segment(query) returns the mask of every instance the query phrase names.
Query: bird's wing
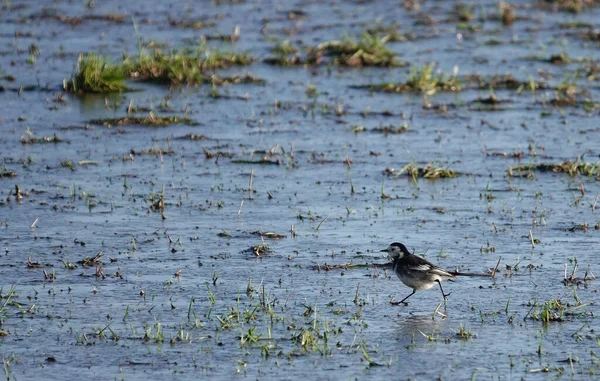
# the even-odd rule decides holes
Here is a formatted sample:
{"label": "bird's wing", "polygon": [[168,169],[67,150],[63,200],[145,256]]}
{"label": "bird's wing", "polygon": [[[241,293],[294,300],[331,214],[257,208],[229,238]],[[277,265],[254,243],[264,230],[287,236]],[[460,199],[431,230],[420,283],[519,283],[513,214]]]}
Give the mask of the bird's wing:
{"label": "bird's wing", "polygon": [[425,272],[427,272],[433,269],[433,268],[431,265],[427,264],[420,264],[422,265],[412,266],[411,265],[410,270]]}
{"label": "bird's wing", "polygon": [[404,257],[406,268],[412,271],[420,273],[428,273],[432,275],[436,275],[442,278],[447,279],[454,278],[454,275],[443,269],[431,263],[425,259],[419,256],[412,255],[410,256],[406,256]]}
{"label": "bird's wing", "polygon": [[452,278],[456,277],[453,274],[443,269],[436,266],[429,271],[432,273],[434,273],[442,277]]}

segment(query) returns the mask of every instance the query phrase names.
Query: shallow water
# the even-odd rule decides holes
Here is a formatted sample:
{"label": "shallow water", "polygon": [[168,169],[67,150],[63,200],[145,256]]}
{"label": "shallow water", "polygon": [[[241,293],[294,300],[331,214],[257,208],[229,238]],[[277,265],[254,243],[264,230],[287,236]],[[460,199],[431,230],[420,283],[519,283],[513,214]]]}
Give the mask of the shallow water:
{"label": "shallow water", "polygon": [[[454,2],[423,2],[415,12],[388,1],[334,3],[254,1],[196,6],[182,0],[138,9],[121,2],[100,2],[91,10],[82,3],[55,1],[3,5],[0,73],[15,76],[15,81],[1,80],[2,133],[0,148],[5,167],[17,176],[0,178],[0,239],[5,250],[0,258],[1,320],[0,352],[8,379],[120,378],[231,377],[236,374],[265,379],[338,379],[391,376],[412,379],[446,378],[537,379],[564,376],[582,380],[600,372],[597,326],[598,281],[566,286],[562,283],[565,263],[570,274],[576,257],[579,277],[598,270],[598,211],[593,207],[600,192],[597,178],[536,171],[532,179],[506,176],[508,167],[531,163],[561,163],[568,160],[598,161],[597,109],[551,106],[555,90],[492,90],[498,99],[507,100],[495,111],[481,111],[473,101],[489,97],[490,89],[437,94],[426,98],[433,106],[446,105],[446,112],[424,107],[423,95],[374,93],[353,86],[405,80],[409,68],[274,67],[260,63],[219,73],[251,73],[268,81],[266,85],[233,85],[218,90],[233,98],[212,99],[210,86],[174,88],[131,82],[138,91],[110,97],[66,95],[66,104],[52,101],[82,52],[100,51],[117,59],[125,52],[136,52],[138,39],[168,42],[170,49],[198,43],[202,34],[231,33],[235,25],[242,27],[240,41],[214,45],[267,58],[275,40],[289,39],[310,46],[346,35],[354,36],[375,23],[399,25],[399,32],[412,34],[411,41],[388,43],[401,59],[418,66],[435,60],[443,72],[488,76],[512,73],[520,81],[543,81],[557,87],[587,63],[556,65],[526,58],[565,52],[569,57],[598,59],[598,43],[581,39],[582,29],[558,28],[560,22],[586,22],[597,28],[598,8],[575,14],[542,9],[534,2],[515,2],[518,19],[511,27],[483,17],[498,11],[496,1],[474,6],[476,32],[461,31],[453,17]],[[442,296],[436,288],[413,295],[407,307],[387,303],[411,292],[382,265],[387,261],[378,251],[397,240],[441,267],[486,274],[500,262],[496,278],[461,278],[444,286],[450,300],[435,313]],[[188,115],[200,125],[159,127],[92,125],[91,119],[125,116],[129,104],[157,109],[166,102],[171,110],[158,115]],[[385,176],[385,168],[399,169],[411,162],[448,167],[463,174],[457,178],[432,180]],[[531,318],[542,303],[559,298],[568,307],[563,321],[544,322]],[[124,23],[87,19],[75,27],[49,15],[85,16],[113,13],[126,15]],[[214,19],[215,27],[197,30],[173,27],[170,20]],[[598,81],[579,77],[574,81],[590,100],[598,99]],[[29,130],[37,137],[58,135],[65,143],[20,144]],[[382,134],[375,128],[406,123],[410,128],[403,134]],[[171,149],[168,155],[128,155],[152,148]],[[277,165],[235,163],[258,160],[268,151]],[[164,191],[164,218],[150,204]],[[41,49],[34,65],[26,64],[32,42]],[[375,265],[325,271],[324,264]],[[256,257],[250,247],[266,244],[273,251]],[[523,152],[520,162],[493,154]],[[427,14],[438,22],[433,26],[416,23]],[[202,149],[232,155],[207,159]],[[302,9],[308,16],[290,20],[289,11]],[[259,231],[286,235],[280,239],[261,238]],[[86,267],[80,261],[102,254],[98,262]],[[184,139],[189,134],[206,135],[206,141]],[[315,99],[306,94],[311,84],[320,92]],[[40,84],[41,88],[19,92],[19,87]],[[68,159],[74,163],[74,171],[60,164]],[[22,190],[23,199],[15,198],[15,184]],[[354,126],[366,126],[365,132],[353,133]],[[490,39],[503,42],[491,48]]]}

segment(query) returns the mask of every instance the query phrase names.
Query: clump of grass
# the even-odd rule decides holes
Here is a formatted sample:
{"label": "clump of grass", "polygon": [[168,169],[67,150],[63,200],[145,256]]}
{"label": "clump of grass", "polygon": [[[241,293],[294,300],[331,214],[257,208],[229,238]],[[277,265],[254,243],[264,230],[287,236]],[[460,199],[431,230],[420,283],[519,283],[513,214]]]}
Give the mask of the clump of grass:
{"label": "clump of grass", "polygon": [[465,327],[461,322],[459,329],[456,333],[456,336],[460,338],[460,339],[467,340],[471,339],[473,336],[473,335],[470,330],[465,328]]}
{"label": "clump of grass", "polygon": [[118,24],[123,23],[128,16],[123,14],[114,14],[111,13],[107,14],[93,14],[80,16],[76,16],[70,17],[66,15],[52,14],[44,14],[44,17],[47,17],[55,19],[63,23],[68,24],[72,26],[77,26],[81,24],[85,21],[100,21],[117,23]]}
{"label": "clump of grass", "polygon": [[88,54],[80,54],[78,60],[76,71],[69,81],[63,80],[63,86],[66,91],[78,93],[101,93],[122,92],[130,90],[124,83],[125,75],[122,66],[112,64],[106,58],[93,53]]}
{"label": "clump of grass", "polygon": [[133,149],[129,151],[130,155],[152,155],[156,156],[167,155],[172,155],[176,153],[174,150],[167,148],[158,148],[154,147],[149,149],[143,150],[135,150]]}
{"label": "clump of grass", "polygon": [[542,88],[549,88],[548,84],[544,82],[536,82],[531,77],[529,81],[519,81],[512,74],[502,75],[496,75],[490,78],[488,78],[475,74],[465,76],[465,81],[474,84],[479,89],[485,90],[490,88],[497,89],[513,89],[519,91],[523,89],[527,89],[533,91]]}
{"label": "clump of grass", "polygon": [[560,164],[556,165],[553,169],[554,172],[563,172],[568,174],[572,176],[579,174],[591,177],[600,175],[599,168],[600,170],[600,163],[597,162],[593,164],[588,162],[582,162],[580,156],[574,161],[566,161]]}
{"label": "clump of grass", "polygon": [[396,126],[397,125],[390,125],[377,127],[372,130],[375,132],[382,133],[386,135],[391,134],[401,134],[406,132],[409,131],[409,127],[407,123],[404,123],[404,124]]}
{"label": "clump of grass", "polygon": [[565,173],[571,176],[579,175],[600,178],[600,162],[592,163],[582,161],[581,155],[574,161],[570,161],[568,160],[558,164],[541,163],[539,164],[527,164],[511,167],[507,171],[509,176],[520,177],[531,177],[534,171],[546,172],[551,171],[557,173]]}
{"label": "clump of grass", "polygon": [[582,34],[582,38],[586,40],[593,41],[600,41],[600,31],[596,29],[592,29],[592,28],[593,27],[589,26],[590,29],[583,32]]}
{"label": "clump of grass", "polygon": [[456,70],[454,74],[450,75],[442,73],[436,73],[436,65],[432,63],[421,66],[412,66],[407,79],[405,83],[387,83],[367,86],[370,90],[396,93],[413,92],[420,92],[426,95],[432,95],[438,92],[447,91],[457,92],[462,90],[463,86]]}
{"label": "clump of grass", "polygon": [[39,138],[35,137],[29,130],[27,134],[28,135],[22,135],[20,139],[22,145],[23,144],[34,144],[55,143],[59,143],[64,142],[64,140],[55,134],[52,136],[46,136]]}
{"label": "clump of grass", "polygon": [[471,21],[474,17],[473,12],[473,5],[468,5],[461,2],[460,2],[455,5],[455,7],[454,12],[458,20],[459,21],[463,22],[467,22]]}
{"label": "clump of grass", "polygon": [[273,249],[268,245],[263,243],[262,244],[258,244],[253,246],[249,248],[249,250],[254,256],[259,257],[263,257],[269,255],[273,255],[274,253]]}
{"label": "clump of grass", "polygon": [[533,320],[537,320],[541,321],[545,324],[552,322],[559,322],[564,321],[571,316],[585,316],[591,313],[582,308],[594,303],[582,303],[576,294],[574,296],[575,300],[574,304],[562,301],[561,298],[552,299],[540,305],[534,300],[531,308],[526,317],[528,317]]}
{"label": "clump of grass", "polygon": [[564,65],[576,62],[582,62],[586,61],[586,58],[570,57],[564,52],[559,53],[548,56],[542,56],[538,54],[531,55],[524,57],[526,60],[543,62],[548,63],[555,65]]}
{"label": "clump of grass", "polygon": [[240,34],[241,29],[240,29],[239,25],[236,25],[233,30],[232,34],[225,34],[221,33],[215,34],[204,35],[201,37],[205,40],[215,40],[233,42],[237,41],[240,37],[241,33]]}
{"label": "clump of grass", "polygon": [[275,55],[275,57],[269,57],[264,60],[265,63],[273,65],[282,66],[288,66],[299,65],[304,63],[300,57],[298,48],[291,44],[289,40],[285,40],[277,43],[271,50]]}
{"label": "clump of grass", "polygon": [[198,125],[198,123],[191,119],[186,117],[170,116],[159,116],[150,111],[149,116],[131,116],[111,118],[93,119],[88,121],[89,124],[110,126],[117,125],[136,125],[160,127],[167,126],[174,124],[181,124],[193,126]]}
{"label": "clump of grass", "polygon": [[257,231],[255,231],[250,234],[255,235],[257,235],[261,237],[261,238],[274,239],[276,240],[281,239],[286,237],[287,236],[278,233],[272,232],[264,232],[261,230]]}
{"label": "clump of grass", "polygon": [[265,80],[262,79],[251,74],[246,74],[244,75],[237,75],[226,77],[219,77],[213,74],[209,79],[212,84],[217,86],[235,84],[264,84]]}
{"label": "clump of grass", "polygon": [[188,134],[180,137],[176,137],[175,139],[180,140],[202,141],[204,141],[210,139],[206,136],[201,134]]}
{"label": "clump of grass", "polygon": [[62,161],[61,164],[62,167],[70,169],[71,171],[75,171],[75,166],[72,160],[64,160],[66,161]]}
{"label": "clump of grass", "polygon": [[98,252],[94,257],[87,257],[77,262],[80,264],[85,267],[96,266],[102,264],[101,259],[104,255],[102,252]]}
{"label": "clump of grass", "polygon": [[172,85],[212,83],[218,85],[234,83],[263,83],[263,80],[249,75],[220,78],[212,72],[218,69],[224,69],[233,66],[247,66],[255,59],[246,53],[223,52],[210,49],[203,44],[197,48],[176,50],[166,53],[157,48],[149,52],[142,50],[138,56],[132,57],[126,57],[119,65],[113,65],[105,58],[94,53],[80,55],[76,71],[72,78],[64,81],[63,86],[67,91],[82,93],[102,93],[121,92],[131,90],[123,83],[126,77],[136,80]]}
{"label": "clump of grass", "polygon": [[[589,61],[586,65],[577,69],[576,74],[585,77],[588,81],[592,81],[597,80],[600,76],[600,65],[595,61]],[[600,30],[598,33],[599,36],[598,41],[600,41]]]}
{"label": "clump of grass", "polygon": [[17,176],[17,173],[8,169],[6,166],[6,164],[3,164],[0,168],[0,178],[4,178],[15,177]]}
{"label": "clump of grass", "polygon": [[[9,306],[14,305],[14,302],[12,305],[10,300],[16,297],[16,286],[11,286],[9,290],[5,293],[3,293],[3,287],[0,287],[0,323],[2,323],[4,316],[6,316]],[[0,333],[6,332],[4,330],[0,329]],[[8,334],[2,334],[1,336],[5,336]]]}
{"label": "clump of grass", "polygon": [[576,96],[579,91],[577,85],[572,81],[563,81],[556,89],[554,99],[551,100],[551,104],[558,107],[565,106],[573,106],[577,104]]}
{"label": "clump of grass", "polygon": [[564,321],[564,314],[567,307],[568,306],[564,305],[560,298],[550,300],[541,305],[534,304],[534,308],[530,315],[532,320],[541,320],[544,324],[552,321]]}
{"label": "clump of grass", "polygon": [[[568,266],[565,262],[563,284],[566,285],[573,284],[578,286],[584,284],[588,281],[592,280],[596,280],[596,278],[589,267],[586,270],[583,277],[577,277],[576,274],[578,267],[578,261],[576,257],[572,259],[568,258],[573,264],[573,269],[570,275],[567,275]],[[574,231],[579,229],[587,231],[589,225],[585,222],[583,226],[577,226],[568,230]]]}
{"label": "clump of grass", "polygon": [[388,26],[379,25],[370,28],[366,30],[367,33],[373,36],[383,35],[384,38],[386,38],[388,42],[403,42],[415,37],[410,35],[404,35],[398,31],[398,25],[394,25]]}
{"label": "clump of grass", "polygon": [[198,84],[211,82],[211,75],[206,72],[237,66],[246,66],[253,62],[254,58],[246,53],[223,52],[209,49],[205,44],[195,49],[174,50],[169,53],[156,49],[149,53],[143,52],[137,57],[128,57],[123,63],[126,72],[132,79],[171,84]]}
{"label": "clump of grass", "polygon": [[424,167],[420,167],[415,163],[408,163],[398,171],[392,168],[388,168],[384,170],[384,175],[398,177],[405,174],[413,179],[416,184],[419,178],[431,179],[448,178],[454,178],[460,176],[461,173],[448,168],[438,167],[431,163],[428,164]]}
{"label": "clump of grass", "polygon": [[302,65],[306,62],[297,54],[292,56],[288,55],[278,55],[274,57],[269,57],[265,58],[263,62],[270,65],[285,67],[293,66],[298,65]]}
{"label": "clump of grass", "polygon": [[568,21],[564,22],[558,24],[561,29],[581,29],[586,28],[584,29],[589,29],[593,28],[593,25],[589,23],[581,21]]}
{"label": "clump of grass", "polygon": [[573,13],[581,13],[584,9],[595,6],[599,5],[600,3],[598,0],[546,0],[540,4],[544,8],[549,8],[555,11],[559,11]]}
{"label": "clump of grass", "polygon": [[163,189],[161,193],[158,193],[154,192],[147,197],[147,199],[150,204],[150,210],[157,212],[160,212],[163,217],[164,217],[165,205],[165,195],[164,186]]}
{"label": "clump of grass", "polygon": [[548,62],[557,65],[567,64],[572,62],[572,60],[565,52],[561,52],[561,53],[554,55],[553,55],[548,58]]}
{"label": "clump of grass", "polygon": [[500,19],[502,21],[503,25],[507,26],[513,24],[516,18],[515,13],[515,7],[510,5],[508,2],[500,1],[499,5]]}
{"label": "clump of grass", "polygon": [[405,66],[407,63],[396,60],[396,54],[386,46],[387,42],[395,39],[398,36],[391,34],[387,34],[380,38],[378,37],[378,33],[363,32],[358,39],[350,37],[346,37],[339,40],[332,40],[326,41],[316,46],[309,48],[305,56],[301,57],[297,48],[287,41],[279,42],[272,50],[275,56],[266,58],[264,63],[281,66],[304,65],[318,65],[324,62],[324,56],[331,57],[331,63],[335,65],[352,67],[373,66],[392,67]]}
{"label": "clump of grass", "polygon": [[169,23],[171,26],[181,28],[198,29],[214,27],[216,25],[214,22],[203,20],[197,19],[199,20],[170,20]]}
{"label": "clump of grass", "polygon": [[390,37],[386,36],[379,38],[364,31],[358,40],[351,38],[345,38],[341,40],[332,40],[319,44],[308,54],[317,57],[323,54],[330,56],[334,56],[334,63],[343,66],[402,66],[405,64],[395,59],[396,54],[385,46]]}

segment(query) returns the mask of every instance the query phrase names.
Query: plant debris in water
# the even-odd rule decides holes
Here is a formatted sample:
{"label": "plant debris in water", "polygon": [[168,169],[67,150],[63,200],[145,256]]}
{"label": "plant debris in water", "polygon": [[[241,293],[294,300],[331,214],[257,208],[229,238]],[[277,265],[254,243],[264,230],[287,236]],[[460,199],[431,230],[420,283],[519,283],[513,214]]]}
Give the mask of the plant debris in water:
{"label": "plant debris in water", "polygon": [[278,240],[276,239],[281,239],[287,237],[284,235],[273,232],[264,232],[261,230],[258,231],[255,231],[251,233],[253,235],[257,235],[261,237],[262,238],[273,239]]}
{"label": "plant debris in water", "polygon": [[7,168],[6,165],[2,165],[0,168],[0,178],[4,178],[15,177],[17,176],[17,173]]}
{"label": "plant debris in water", "polygon": [[[392,125],[383,126],[374,128],[373,131],[378,133],[389,134],[401,134],[406,132],[409,131],[409,127],[407,124],[403,124],[398,126]],[[360,131],[356,131],[354,132],[358,132]]]}
{"label": "plant debris in water", "polygon": [[102,263],[101,258],[105,255],[101,252],[99,252],[93,257],[87,257],[77,262],[80,264],[85,267],[96,266]]}
{"label": "plant debris in water", "polygon": [[273,255],[274,253],[273,249],[268,245],[263,243],[264,244],[259,244],[252,246],[243,252],[251,254],[256,257],[261,257]]}
{"label": "plant debris in water", "polygon": [[582,308],[592,303],[583,304],[576,297],[576,301],[575,305],[571,305],[562,301],[561,298],[557,298],[548,301],[540,305],[534,300],[533,305],[528,315],[530,319],[541,321],[546,324],[552,322],[560,322],[565,321],[568,316],[585,316],[589,313]]}
{"label": "plant debris in water", "polygon": [[520,177],[532,177],[534,171],[547,172],[549,171],[557,173],[565,173],[571,176],[580,175],[584,175],[584,176],[600,178],[600,162],[593,163],[581,161],[581,156],[574,161],[567,160],[559,164],[544,163],[534,164],[527,164],[511,167],[507,170],[509,176]]}
{"label": "plant debris in water", "polygon": [[288,41],[284,41],[277,44],[272,50],[275,54],[275,57],[268,57],[263,61],[268,64],[283,66],[302,65],[319,65],[325,62],[324,57],[330,57],[332,64],[340,66],[356,67],[371,66],[396,67],[408,65],[405,62],[396,60],[396,54],[385,45],[393,38],[390,34],[380,38],[376,35],[367,32],[363,32],[358,40],[348,37],[338,40],[330,40],[309,48],[304,58],[301,57],[298,48],[294,46]]}
{"label": "plant debris in water", "polygon": [[398,171],[393,168],[386,168],[382,173],[387,176],[398,177],[405,175],[411,177],[416,182],[420,178],[430,179],[449,178],[454,178],[460,176],[461,173],[448,168],[438,167],[431,163],[428,164],[424,167],[420,167],[414,163],[408,163]]}
{"label": "plant debris in water", "polygon": [[172,20],[168,21],[170,25],[174,27],[195,29],[210,28],[216,26],[216,23],[209,21],[200,19],[196,20]]}
{"label": "plant debris in water", "polygon": [[534,2],[537,6],[543,9],[548,9],[554,11],[559,11],[578,14],[582,12],[586,9],[591,7],[598,6],[599,2],[596,0],[545,0]]}
{"label": "plant debris in water", "polygon": [[390,36],[379,38],[366,32],[362,32],[359,41],[351,38],[345,38],[341,40],[333,40],[322,43],[315,47],[309,54],[315,57],[320,57],[322,54],[334,57],[334,64],[345,66],[403,66],[406,64],[395,59],[396,54],[385,46]]}
{"label": "plant debris in water", "polygon": [[149,116],[141,117],[143,116],[130,116],[113,118],[93,119],[87,122],[90,124],[110,126],[119,125],[131,125],[154,126],[158,127],[167,126],[174,124],[182,124],[192,126],[200,125],[192,119],[186,117],[170,116],[158,116],[151,112]]}
{"label": "plant debris in water", "polygon": [[412,66],[407,79],[404,83],[385,83],[358,87],[370,89],[372,91],[376,91],[396,93],[415,92],[420,92],[426,95],[432,95],[438,92],[448,91],[455,92],[463,90],[463,86],[456,70],[453,75],[449,75],[442,73],[436,73],[436,65],[433,63],[421,66]]}
{"label": "plant debris in water", "polygon": [[34,137],[32,133],[28,133],[27,135],[23,135],[20,140],[22,144],[34,144],[53,143],[57,143],[64,142],[64,140],[59,137],[55,134],[53,136],[49,136],[38,138]]}

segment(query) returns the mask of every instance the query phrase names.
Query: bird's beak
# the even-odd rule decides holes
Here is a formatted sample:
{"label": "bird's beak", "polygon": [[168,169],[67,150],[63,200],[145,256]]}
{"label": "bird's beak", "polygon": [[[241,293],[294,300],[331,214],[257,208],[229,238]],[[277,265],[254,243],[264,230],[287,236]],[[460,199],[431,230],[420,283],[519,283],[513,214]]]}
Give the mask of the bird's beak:
{"label": "bird's beak", "polygon": [[387,247],[386,249],[380,250],[380,252],[384,252],[389,253],[389,249]]}

